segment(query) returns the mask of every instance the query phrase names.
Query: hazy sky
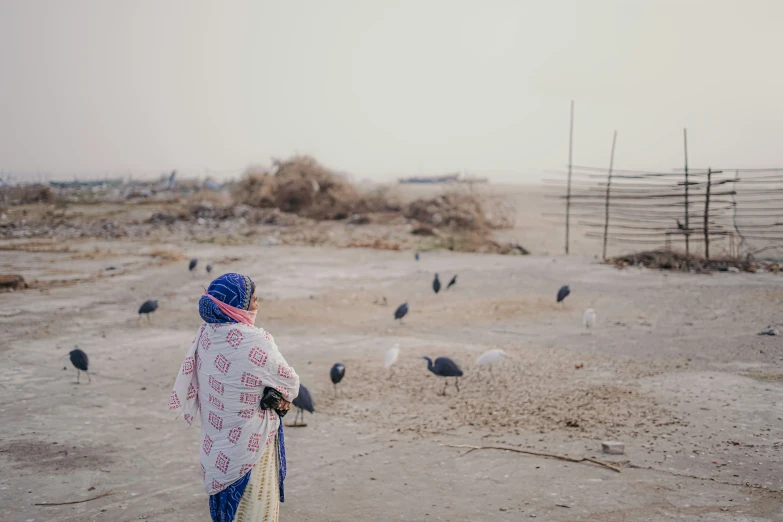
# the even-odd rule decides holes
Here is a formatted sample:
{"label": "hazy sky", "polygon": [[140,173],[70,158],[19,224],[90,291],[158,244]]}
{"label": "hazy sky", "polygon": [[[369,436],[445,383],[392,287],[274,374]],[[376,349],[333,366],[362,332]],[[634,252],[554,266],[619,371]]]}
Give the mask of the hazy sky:
{"label": "hazy sky", "polygon": [[314,155],[325,164],[364,178],[383,179],[409,174],[467,170],[505,181],[538,181],[544,169],[560,169],[567,163],[569,100],[576,100],[574,164],[606,166],[614,128],[618,130],[617,168],[672,169],[682,164],[682,128],[687,126],[692,166],[783,166],[783,31],[783,0],[683,0],[447,0],[179,1],[157,0],[0,0],[0,172],[48,172],[55,175],[126,173],[149,175],[176,168],[187,174],[237,173],[247,165],[302,152]]}

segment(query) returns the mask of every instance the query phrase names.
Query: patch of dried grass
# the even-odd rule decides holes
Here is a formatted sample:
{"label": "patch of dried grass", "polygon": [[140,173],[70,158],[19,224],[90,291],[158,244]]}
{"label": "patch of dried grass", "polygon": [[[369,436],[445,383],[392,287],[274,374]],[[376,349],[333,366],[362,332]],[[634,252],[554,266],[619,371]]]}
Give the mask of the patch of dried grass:
{"label": "patch of dried grass", "polygon": [[182,252],[173,248],[163,247],[155,247],[148,249],[141,254],[144,255],[156,258],[163,262],[175,262],[184,260],[185,258]]}

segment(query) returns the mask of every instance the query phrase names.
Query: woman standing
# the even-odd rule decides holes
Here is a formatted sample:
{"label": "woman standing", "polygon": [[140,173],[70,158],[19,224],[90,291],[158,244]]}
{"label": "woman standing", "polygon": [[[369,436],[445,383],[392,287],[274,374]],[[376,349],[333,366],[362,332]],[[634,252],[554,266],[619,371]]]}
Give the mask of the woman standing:
{"label": "woman standing", "polygon": [[275,390],[281,399],[275,410],[287,410],[299,391],[299,378],[280,353],[271,335],[254,325],[258,307],[254,284],[249,277],[230,272],[214,280],[199,301],[199,313],[204,321],[183,362],[169,401],[169,410],[181,410],[185,421],[190,424],[200,411],[201,431],[200,459],[204,487],[209,496],[210,513],[214,522],[272,522],[278,520],[279,502],[284,501],[283,484],[286,470],[282,421],[273,409],[263,409],[260,403],[266,391]]}

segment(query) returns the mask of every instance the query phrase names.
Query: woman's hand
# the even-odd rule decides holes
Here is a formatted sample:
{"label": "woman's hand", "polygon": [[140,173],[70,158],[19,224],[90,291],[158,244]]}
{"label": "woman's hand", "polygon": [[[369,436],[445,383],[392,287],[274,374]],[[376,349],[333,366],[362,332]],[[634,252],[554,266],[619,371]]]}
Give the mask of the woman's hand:
{"label": "woman's hand", "polygon": [[291,403],[283,399],[281,399],[279,403],[278,408],[280,410],[289,410],[291,406]]}

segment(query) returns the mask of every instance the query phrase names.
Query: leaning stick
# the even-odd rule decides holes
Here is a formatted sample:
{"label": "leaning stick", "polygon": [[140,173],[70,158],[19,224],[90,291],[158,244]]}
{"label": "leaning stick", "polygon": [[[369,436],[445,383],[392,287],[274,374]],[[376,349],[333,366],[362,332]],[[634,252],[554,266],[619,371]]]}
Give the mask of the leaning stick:
{"label": "leaning stick", "polygon": [[612,470],[619,473],[621,469],[617,467],[601,461],[587,457],[575,458],[560,455],[538,452],[524,450],[512,448],[496,446],[480,446],[462,445],[440,444],[441,446],[457,448],[471,448],[461,456],[463,456],[475,450],[491,449],[498,450],[509,451],[524,454],[552,458],[576,463],[587,462],[595,464]]}
{"label": "leaning stick", "polygon": [[109,491],[94,497],[82,500],[64,502],[56,503],[37,503],[32,505],[41,506],[54,506],[69,505],[83,503],[102,498],[114,494],[113,492]]}

